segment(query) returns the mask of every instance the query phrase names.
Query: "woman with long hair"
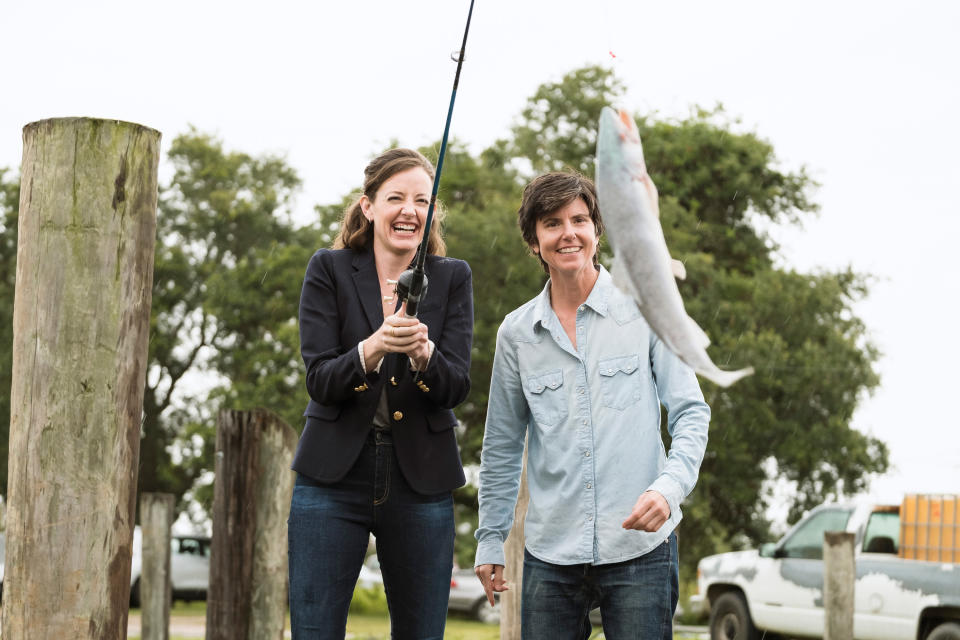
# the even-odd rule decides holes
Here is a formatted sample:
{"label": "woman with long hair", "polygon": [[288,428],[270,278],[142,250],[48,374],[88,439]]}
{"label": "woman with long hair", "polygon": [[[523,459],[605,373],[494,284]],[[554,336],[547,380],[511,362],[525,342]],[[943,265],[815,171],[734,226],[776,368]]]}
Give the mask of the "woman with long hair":
{"label": "woman with long hair", "polygon": [[473,324],[471,271],[465,261],[445,258],[438,206],[430,232],[425,268],[429,286],[414,319],[395,300],[394,283],[413,262],[422,238],[435,170],[423,155],[410,149],[391,149],[372,160],[366,169],[363,192],[345,212],[334,248],[317,250],[306,269],[299,309],[301,348],[310,400],[305,412],[306,422],[292,466],[297,473],[289,520],[289,561],[292,638],[344,638],[348,608],[371,532],[375,538],[395,638],[443,638],[453,558],[454,530],[452,490],[465,484],[454,428],[456,421],[452,409],[467,397]]}

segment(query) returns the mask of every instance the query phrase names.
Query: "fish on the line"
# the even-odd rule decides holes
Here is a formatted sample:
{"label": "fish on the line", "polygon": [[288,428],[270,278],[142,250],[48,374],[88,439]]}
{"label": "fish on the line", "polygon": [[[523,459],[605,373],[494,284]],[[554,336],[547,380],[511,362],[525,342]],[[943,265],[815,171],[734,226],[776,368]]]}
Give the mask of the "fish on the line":
{"label": "fish on the line", "polygon": [[656,187],[647,172],[638,130],[632,117],[626,112],[604,107],[600,117],[596,156],[596,180],[599,206],[614,255],[611,273],[614,283],[623,291],[634,298],[642,314],[653,331],[670,350],[699,374],[719,385],[725,387],[754,372],[752,367],[731,371],[722,370],[713,363],[706,351],[710,339],[686,311],[675,279],[686,278],[682,262],[671,259],[659,219]]}

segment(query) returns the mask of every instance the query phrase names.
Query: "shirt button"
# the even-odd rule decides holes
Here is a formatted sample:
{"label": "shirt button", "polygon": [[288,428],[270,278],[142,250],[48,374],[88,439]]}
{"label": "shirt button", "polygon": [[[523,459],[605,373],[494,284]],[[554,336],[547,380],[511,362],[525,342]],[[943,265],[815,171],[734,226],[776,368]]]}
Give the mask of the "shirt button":
{"label": "shirt button", "polygon": [[593,516],[592,515],[588,515],[587,520],[588,522],[593,520]]}
{"label": "shirt button", "polygon": [[587,489],[591,489],[592,488],[592,484],[591,483],[587,483],[586,486]]}
{"label": "shirt button", "polygon": [[578,387],[577,390],[578,394],[582,395],[584,392],[584,391],[582,387]]}
{"label": "shirt button", "polygon": [[588,458],[589,458],[591,454],[589,451],[585,451],[587,452],[584,452],[584,456]]}

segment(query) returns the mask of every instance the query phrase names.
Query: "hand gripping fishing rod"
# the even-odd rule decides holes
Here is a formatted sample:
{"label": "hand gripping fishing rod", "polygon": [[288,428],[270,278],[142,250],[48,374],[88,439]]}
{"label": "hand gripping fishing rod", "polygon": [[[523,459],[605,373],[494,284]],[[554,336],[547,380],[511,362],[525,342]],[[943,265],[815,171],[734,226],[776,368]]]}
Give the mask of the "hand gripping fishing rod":
{"label": "hand gripping fishing rod", "polygon": [[460,50],[454,53],[457,66],[440,150],[437,163],[435,176],[421,243],[415,258],[413,267],[403,272],[398,279],[395,292],[400,302],[406,302],[405,316],[416,317],[420,303],[426,295],[427,281],[424,266],[428,248],[430,230],[434,213],[441,174],[460,74],[465,54],[465,48],[471,20],[474,0],[471,0],[462,44]]}

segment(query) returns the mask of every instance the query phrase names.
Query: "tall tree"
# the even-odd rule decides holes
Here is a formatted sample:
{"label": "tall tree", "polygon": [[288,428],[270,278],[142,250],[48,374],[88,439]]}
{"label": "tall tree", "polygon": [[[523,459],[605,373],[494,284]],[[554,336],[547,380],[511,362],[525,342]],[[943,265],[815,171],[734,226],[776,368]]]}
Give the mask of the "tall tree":
{"label": "tall tree", "polygon": [[213,486],[204,473],[213,470],[213,444],[215,437],[212,409],[221,406],[239,410],[249,410],[262,407],[270,409],[299,432],[305,426],[302,414],[309,398],[304,384],[303,364],[299,349],[298,303],[305,269],[312,254],[319,248],[331,246],[339,227],[340,218],[350,198],[345,198],[341,203],[316,207],[317,218],[313,223],[291,230],[286,242],[274,241],[256,248],[238,262],[233,270],[218,272],[211,277],[204,309],[220,320],[223,331],[231,337],[229,346],[218,350],[210,356],[209,364],[222,378],[222,383],[212,390],[206,402],[204,415],[198,419],[188,417],[178,443],[179,450],[186,453],[183,463],[189,466],[188,477],[203,479],[193,485],[191,495],[208,514],[212,506]]}
{"label": "tall tree", "polygon": [[601,109],[623,94],[625,86],[609,71],[597,66],[589,66],[569,72],[560,81],[541,84],[521,113],[520,121],[512,130],[512,150],[515,158],[521,158],[530,164],[534,174],[571,168],[592,176],[597,126]]}
{"label": "tall tree", "polygon": [[[193,390],[194,380],[217,376],[216,360],[226,357],[244,337],[234,317],[251,312],[244,320],[254,323],[265,321],[259,311],[270,306],[263,298],[271,293],[246,281],[247,266],[292,239],[289,207],[300,180],[283,159],[271,156],[257,157],[225,150],[217,138],[193,130],[174,139],[168,157],[174,169],[171,181],[161,192],[151,326],[150,361],[145,392],[139,487],[141,491],[168,492],[181,497],[203,470],[212,470],[210,458],[212,444],[195,425],[212,423],[213,409],[205,401],[205,391]],[[214,294],[232,286],[246,296],[244,305],[226,307],[214,301]],[[181,446],[173,450],[179,437]]]}

